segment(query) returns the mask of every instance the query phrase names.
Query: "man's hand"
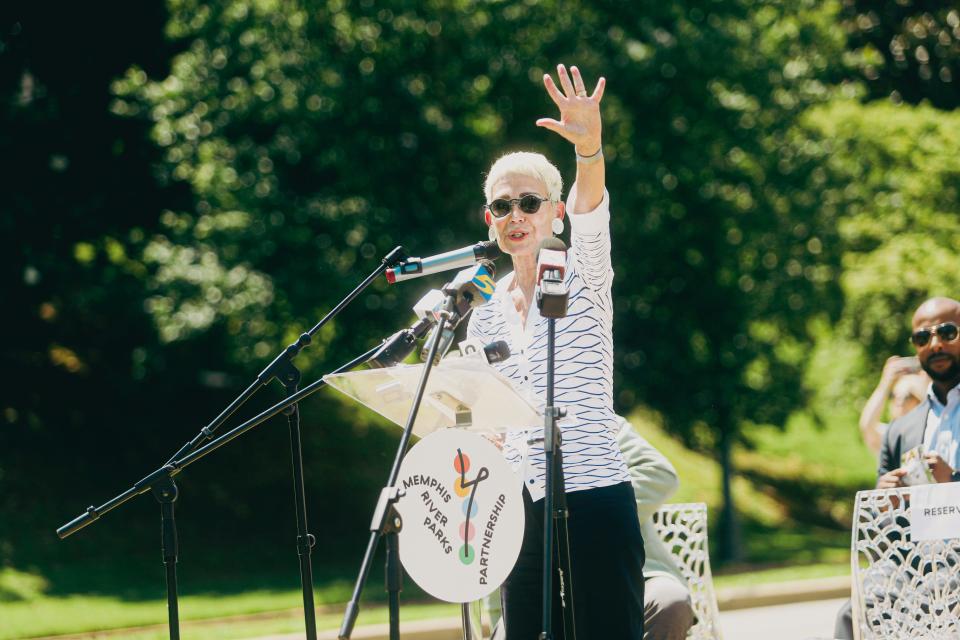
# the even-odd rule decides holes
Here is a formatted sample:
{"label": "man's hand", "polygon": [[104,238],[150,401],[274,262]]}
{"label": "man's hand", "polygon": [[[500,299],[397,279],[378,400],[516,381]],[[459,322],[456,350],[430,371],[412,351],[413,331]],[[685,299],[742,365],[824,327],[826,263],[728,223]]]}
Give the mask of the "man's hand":
{"label": "man's hand", "polygon": [[876,488],[879,489],[887,489],[906,486],[902,482],[902,477],[908,473],[906,469],[901,467],[886,473],[879,477]]}
{"label": "man's hand", "polygon": [[951,482],[952,475],[954,470],[939,454],[932,452],[928,452],[925,456],[925,461],[930,469],[935,480],[939,483]]}
{"label": "man's hand", "polygon": [[599,106],[605,87],[605,79],[601,77],[598,81],[592,95],[588,95],[579,70],[576,66],[571,67],[572,81],[564,65],[560,64],[556,67],[563,92],[560,91],[549,74],[545,74],[543,80],[547,92],[560,111],[560,121],[550,118],[541,118],[536,121],[537,125],[548,129],[557,133],[575,145],[577,153],[583,156],[590,156],[597,152],[601,145],[601,119]]}
{"label": "man's hand", "polygon": [[897,356],[891,356],[886,361],[882,371],[881,381],[891,384],[898,378],[903,375],[916,372],[916,364],[913,358]]}

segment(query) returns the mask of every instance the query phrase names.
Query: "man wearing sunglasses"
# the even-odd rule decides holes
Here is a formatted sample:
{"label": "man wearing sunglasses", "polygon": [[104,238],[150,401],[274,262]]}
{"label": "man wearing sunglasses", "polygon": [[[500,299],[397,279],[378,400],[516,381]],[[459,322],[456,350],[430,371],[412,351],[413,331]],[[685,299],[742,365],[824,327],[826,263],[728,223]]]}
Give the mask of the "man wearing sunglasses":
{"label": "man wearing sunglasses", "polygon": [[[911,338],[921,367],[932,380],[924,401],[907,414],[893,421],[887,430],[881,447],[877,489],[885,489],[904,486],[902,479],[906,472],[900,461],[903,453],[922,444],[927,452],[925,460],[937,483],[960,481],[960,380],[960,302],[951,298],[936,297],[923,302],[913,316]],[[837,614],[834,637],[843,640],[853,639],[852,605],[848,600]]]}
{"label": "man wearing sunglasses", "polygon": [[932,380],[926,399],[912,411],[891,424],[884,439],[881,451],[877,488],[882,489],[903,486],[902,478],[907,472],[900,464],[901,454],[923,443],[926,452],[926,461],[935,480],[940,483],[960,480],[960,379],[960,301],[939,297],[930,299],[921,304],[913,316],[911,338],[921,366]]}

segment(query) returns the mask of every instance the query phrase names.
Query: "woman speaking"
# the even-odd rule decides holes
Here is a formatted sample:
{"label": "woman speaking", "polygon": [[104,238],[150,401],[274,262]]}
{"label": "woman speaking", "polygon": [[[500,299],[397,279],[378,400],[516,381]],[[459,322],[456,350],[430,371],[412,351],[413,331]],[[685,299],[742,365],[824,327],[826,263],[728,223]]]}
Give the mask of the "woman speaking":
{"label": "woman speaking", "polygon": [[[565,219],[571,225],[571,242],[564,279],[570,296],[567,316],[556,321],[555,404],[566,409],[571,417],[561,423],[563,468],[566,489],[576,635],[582,640],[640,640],[643,636],[643,546],[630,477],[615,440],[617,421],[612,404],[612,368],[613,362],[609,195],[605,189],[605,167],[602,153],[600,104],[606,83],[602,77],[589,95],[578,68],[558,65],[559,89],[549,75],[544,75],[545,90],[560,110],[560,119],[542,118],[536,124],[557,133],[575,146],[577,174],[565,204],[561,201],[562,179],[556,167],[540,154],[521,152],[507,154],[494,163],[486,177],[484,217],[491,237],[512,260],[514,270],[499,280],[494,298],[473,312],[467,334],[488,343],[504,339],[514,356],[496,366],[517,388],[543,406],[546,398],[548,322],[533,303],[537,279],[537,252],[541,241],[563,231]],[[545,485],[545,458],[542,427],[508,433],[502,446],[506,459],[523,478],[526,527],[518,562],[502,587],[503,617],[508,640],[536,640],[542,630],[543,504]],[[554,629],[561,630],[559,592],[554,589]]]}

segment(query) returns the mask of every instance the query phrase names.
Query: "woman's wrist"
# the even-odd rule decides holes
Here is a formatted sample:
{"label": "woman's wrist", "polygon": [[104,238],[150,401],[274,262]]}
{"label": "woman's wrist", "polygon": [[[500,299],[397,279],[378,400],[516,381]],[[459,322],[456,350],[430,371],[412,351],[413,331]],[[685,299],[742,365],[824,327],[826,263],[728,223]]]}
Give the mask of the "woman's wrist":
{"label": "woman's wrist", "polygon": [[590,157],[601,153],[602,149],[602,143],[599,139],[595,141],[591,141],[583,144],[575,144],[575,152],[577,156],[584,157]]}
{"label": "woman's wrist", "polygon": [[577,163],[582,164],[591,164],[599,161],[603,159],[602,149],[602,145],[598,144],[595,148],[595,150],[589,153],[581,153],[580,149],[575,146],[575,155]]}

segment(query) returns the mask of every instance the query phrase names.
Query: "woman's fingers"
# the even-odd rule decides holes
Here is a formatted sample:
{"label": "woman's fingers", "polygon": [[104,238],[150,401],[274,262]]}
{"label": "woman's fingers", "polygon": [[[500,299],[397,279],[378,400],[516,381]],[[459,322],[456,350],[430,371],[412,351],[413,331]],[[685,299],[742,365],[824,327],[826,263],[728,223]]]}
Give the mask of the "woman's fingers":
{"label": "woman's fingers", "polygon": [[557,106],[560,108],[564,99],[564,98],[556,86],[552,78],[549,74],[544,74],[544,84],[548,94]]}
{"label": "woman's fingers", "polygon": [[541,118],[536,121],[536,125],[550,130],[566,137],[566,130],[562,123],[554,119],[548,118]]}
{"label": "woman's fingers", "polygon": [[572,75],[574,91],[578,97],[586,97],[587,95],[583,79],[577,66],[572,66],[570,70]]}
{"label": "woman's fingers", "polygon": [[591,98],[599,102],[602,98],[605,88],[606,82],[604,77],[601,77],[598,81],[594,91]]}
{"label": "woman's fingers", "polygon": [[575,90],[565,67],[563,64],[558,64],[557,69],[561,85],[563,88],[567,98],[573,98],[576,94]]}

